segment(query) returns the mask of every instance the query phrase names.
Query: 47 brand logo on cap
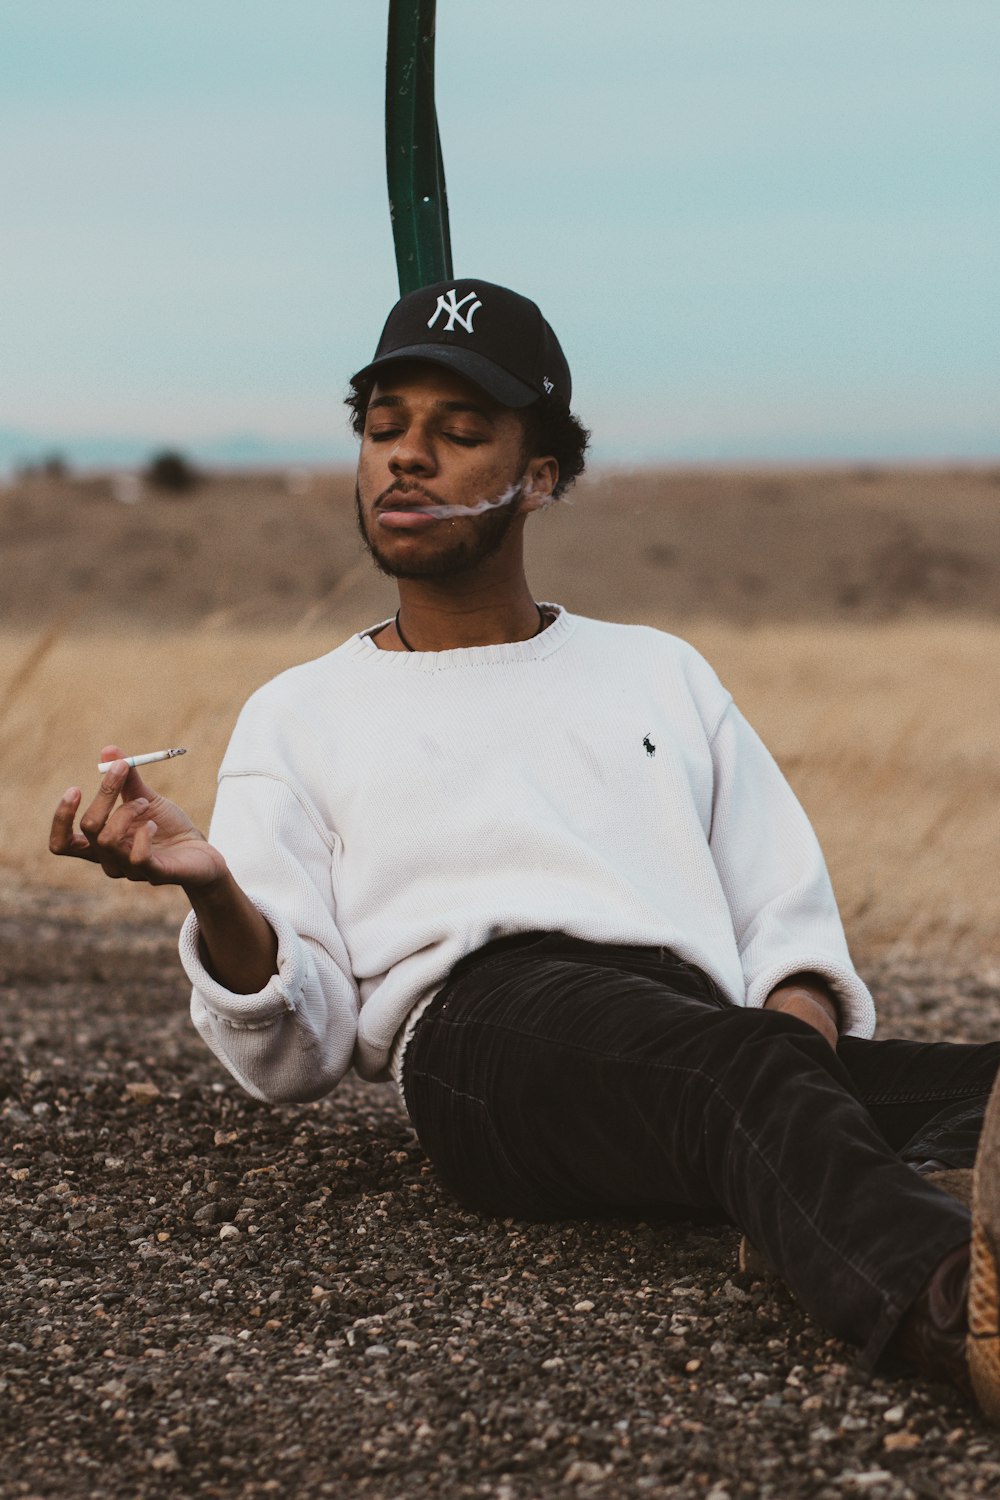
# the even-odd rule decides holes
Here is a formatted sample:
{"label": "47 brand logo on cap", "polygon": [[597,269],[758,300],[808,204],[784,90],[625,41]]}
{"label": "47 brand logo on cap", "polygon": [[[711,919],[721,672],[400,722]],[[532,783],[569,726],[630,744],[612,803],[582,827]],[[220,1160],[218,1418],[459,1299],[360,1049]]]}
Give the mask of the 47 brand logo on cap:
{"label": "47 brand logo on cap", "polygon": [[[434,312],[426,324],[428,328],[432,328],[443,313],[449,319],[442,330],[447,333],[453,332],[457,321],[468,334],[473,333],[473,320],[475,314],[483,304],[473,290],[459,300],[457,296],[457,289],[453,288],[446,294],[439,294]],[[461,309],[469,302],[473,304],[463,316]]]}

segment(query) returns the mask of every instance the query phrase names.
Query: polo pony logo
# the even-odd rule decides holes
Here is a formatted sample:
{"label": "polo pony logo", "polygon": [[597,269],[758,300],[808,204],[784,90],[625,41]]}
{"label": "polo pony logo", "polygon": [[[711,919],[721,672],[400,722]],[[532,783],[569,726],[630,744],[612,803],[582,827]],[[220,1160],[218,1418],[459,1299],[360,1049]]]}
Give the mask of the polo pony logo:
{"label": "polo pony logo", "polygon": [[[427,324],[428,329],[433,327],[440,315],[445,314],[448,320],[444,327],[443,331],[447,333],[454,331],[456,322],[460,324],[468,334],[472,334],[474,315],[483,304],[473,290],[459,300],[457,296],[457,289],[453,288],[446,294],[439,294],[434,312]],[[460,310],[469,302],[473,304],[467,311],[464,316]]]}

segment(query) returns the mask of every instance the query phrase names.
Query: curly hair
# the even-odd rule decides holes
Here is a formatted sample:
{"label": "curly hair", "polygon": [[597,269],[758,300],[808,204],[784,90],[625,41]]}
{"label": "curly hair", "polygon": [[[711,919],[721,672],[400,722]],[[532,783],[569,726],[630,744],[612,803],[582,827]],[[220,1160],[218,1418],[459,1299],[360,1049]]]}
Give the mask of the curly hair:
{"label": "curly hair", "polygon": [[[578,418],[566,408],[553,407],[542,397],[517,412],[524,424],[524,457],[553,456],[558,463],[559,477],[552,495],[553,500],[560,498],[584,471],[591,433]],[[363,434],[368,405],[375,382],[374,374],[353,379],[345,403],[350,413],[350,426],[359,439]]]}

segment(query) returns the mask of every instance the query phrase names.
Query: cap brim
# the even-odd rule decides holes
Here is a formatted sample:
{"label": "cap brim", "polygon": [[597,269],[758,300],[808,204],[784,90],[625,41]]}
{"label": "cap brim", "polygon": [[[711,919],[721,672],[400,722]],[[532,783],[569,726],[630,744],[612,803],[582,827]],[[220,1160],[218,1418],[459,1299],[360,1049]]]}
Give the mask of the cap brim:
{"label": "cap brim", "polygon": [[473,382],[502,405],[514,408],[523,408],[538,399],[541,394],[525,383],[474,351],[446,344],[425,344],[395,349],[365,366],[351,378],[355,381],[402,360],[416,360],[439,365],[457,372]]}

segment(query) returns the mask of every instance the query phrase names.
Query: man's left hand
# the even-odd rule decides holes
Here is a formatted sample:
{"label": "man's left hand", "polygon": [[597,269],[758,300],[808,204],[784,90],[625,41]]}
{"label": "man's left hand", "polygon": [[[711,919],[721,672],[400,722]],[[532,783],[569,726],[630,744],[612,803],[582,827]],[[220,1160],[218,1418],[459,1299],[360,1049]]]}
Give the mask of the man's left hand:
{"label": "man's left hand", "polygon": [[796,1017],[818,1031],[832,1047],[836,1049],[839,1033],[839,1012],[828,985],[817,976],[793,976],[777,986],[768,997],[763,1008]]}

